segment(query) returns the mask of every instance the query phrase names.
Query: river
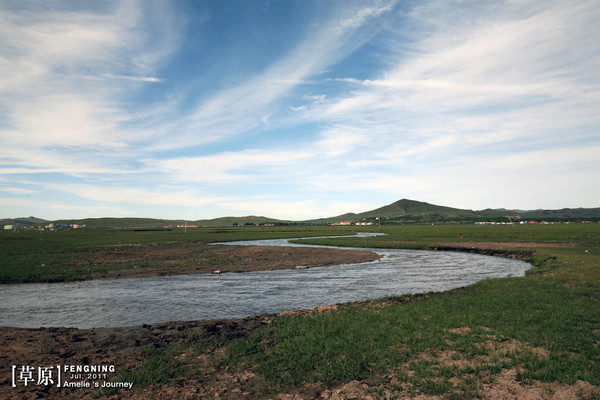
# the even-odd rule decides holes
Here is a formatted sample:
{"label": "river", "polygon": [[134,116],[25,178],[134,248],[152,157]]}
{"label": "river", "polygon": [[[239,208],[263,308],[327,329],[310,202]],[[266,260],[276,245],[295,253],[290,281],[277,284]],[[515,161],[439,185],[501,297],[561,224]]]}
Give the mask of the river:
{"label": "river", "polygon": [[[266,313],[276,313],[332,304],[377,298],[387,296],[450,290],[472,284],[483,279],[522,276],[531,265],[522,261],[467,253],[408,250],[366,249],[382,255],[381,259],[371,262],[301,269],[220,274],[195,274],[43,284],[20,284],[2,285],[0,296],[0,326],[25,327],[76,327],[83,328],[131,326],[169,321],[237,318]],[[287,243],[288,239],[233,242],[227,244],[270,246],[300,246]]]}

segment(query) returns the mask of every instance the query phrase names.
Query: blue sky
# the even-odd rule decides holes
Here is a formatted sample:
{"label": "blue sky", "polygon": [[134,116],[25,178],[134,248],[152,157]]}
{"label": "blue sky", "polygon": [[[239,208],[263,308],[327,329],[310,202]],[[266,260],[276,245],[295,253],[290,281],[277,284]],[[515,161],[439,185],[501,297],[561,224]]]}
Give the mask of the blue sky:
{"label": "blue sky", "polygon": [[197,219],[225,216],[263,215],[283,219],[301,220],[369,210],[406,198],[465,209],[526,208],[600,207],[600,4],[597,0],[417,1],[278,0],[254,1],[7,1],[0,2],[0,217],[35,216],[48,219],[116,216]]}

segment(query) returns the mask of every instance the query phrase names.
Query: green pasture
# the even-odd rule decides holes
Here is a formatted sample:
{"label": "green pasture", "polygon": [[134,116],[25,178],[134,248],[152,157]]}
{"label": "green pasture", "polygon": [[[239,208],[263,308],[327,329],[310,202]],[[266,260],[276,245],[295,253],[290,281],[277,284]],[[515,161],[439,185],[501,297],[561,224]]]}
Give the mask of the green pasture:
{"label": "green pasture", "polygon": [[567,244],[581,246],[589,245],[598,246],[600,239],[600,224],[566,224],[544,225],[470,225],[386,225],[379,227],[354,227],[358,230],[385,233],[385,235],[375,237],[359,238],[312,239],[304,241],[308,243],[366,247],[399,248],[412,248],[416,247],[431,248],[449,242],[507,242],[523,244],[523,247],[530,247],[529,244],[541,243],[552,244]]}

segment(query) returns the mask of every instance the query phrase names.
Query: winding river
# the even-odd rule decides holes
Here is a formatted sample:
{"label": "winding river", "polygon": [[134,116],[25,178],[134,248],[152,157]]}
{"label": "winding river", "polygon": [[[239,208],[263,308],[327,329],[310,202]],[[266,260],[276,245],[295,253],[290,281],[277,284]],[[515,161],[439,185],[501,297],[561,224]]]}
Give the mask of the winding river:
{"label": "winding river", "polygon": [[[96,280],[64,283],[3,285],[0,294],[0,326],[27,327],[31,328],[57,326],[85,328],[131,326],[169,321],[232,318],[302,309],[318,305],[325,305],[377,298],[389,295],[398,295],[450,290],[490,278],[523,276],[531,264],[517,260],[463,253],[410,250],[366,249],[382,255],[381,259],[371,262],[304,269],[266,271],[215,275],[209,274],[194,274],[137,278]],[[235,242],[227,244],[271,246],[305,246],[288,243],[289,239]]]}

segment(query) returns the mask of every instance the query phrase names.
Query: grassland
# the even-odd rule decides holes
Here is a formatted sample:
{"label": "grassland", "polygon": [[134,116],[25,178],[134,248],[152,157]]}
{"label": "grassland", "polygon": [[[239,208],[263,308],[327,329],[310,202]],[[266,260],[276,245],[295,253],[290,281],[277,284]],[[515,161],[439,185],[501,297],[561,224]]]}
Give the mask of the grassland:
{"label": "grassland", "polygon": [[[136,367],[123,372],[122,378],[136,383],[139,395],[148,397],[182,385],[226,398],[274,398],[281,394],[329,398],[390,398],[424,396],[443,398],[517,398],[531,395],[546,399],[554,395],[599,399],[600,374],[600,224],[578,225],[497,226],[381,226],[382,236],[366,238],[320,239],[311,242],[349,246],[393,248],[442,249],[485,252],[510,256],[526,257],[535,266],[526,277],[487,280],[471,286],[447,292],[395,297],[327,308],[323,311],[296,313],[265,317],[265,323],[243,334],[191,335],[182,342],[151,351]],[[195,240],[284,235],[299,236],[298,232],[250,230],[233,232],[213,232]],[[90,236],[88,246],[104,245],[106,240]]]}

